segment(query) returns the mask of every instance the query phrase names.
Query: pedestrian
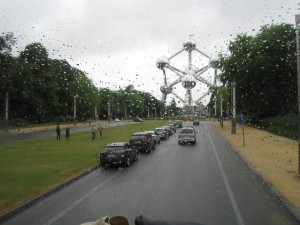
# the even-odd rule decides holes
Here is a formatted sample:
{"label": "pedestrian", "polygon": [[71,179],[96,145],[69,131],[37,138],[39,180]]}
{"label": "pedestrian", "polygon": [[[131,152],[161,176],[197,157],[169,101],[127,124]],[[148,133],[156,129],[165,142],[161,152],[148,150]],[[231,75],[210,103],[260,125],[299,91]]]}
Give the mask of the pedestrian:
{"label": "pedestrian", "polygon": [[91,131],[92,136],[92,140],[96,140],[95,139],[96,132],[94,127]]}
{"label": "pedestrian", "polygon": [[101,125],[99,128],[98,126],[98,130],[100,138],[102,138],[103,129]]}
{"label": "pedestrian", "polygon": [[60,140],[60,136],[61,130],[59,125],[57,125],[56,128],[57,140]]}
{"label": "pedestrian", "polygon": [[70,138],[70,127],[67,127],[66,130],[66,140],[69,140]]}

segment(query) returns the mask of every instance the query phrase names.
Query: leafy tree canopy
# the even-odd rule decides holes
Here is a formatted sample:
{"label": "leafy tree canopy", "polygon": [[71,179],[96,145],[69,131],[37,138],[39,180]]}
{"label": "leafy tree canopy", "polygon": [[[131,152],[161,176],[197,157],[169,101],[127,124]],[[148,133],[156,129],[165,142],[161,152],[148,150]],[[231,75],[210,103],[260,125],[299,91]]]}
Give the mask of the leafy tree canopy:
{"label": "leafy tree canopy", "polygon": [[259,33],[254,36],[250,36],[246,34],[240,34],[230,43],[228,48],[229,54],[220,54],[220,61],[219,66],[223,73],[221,80],[225,86],[229,86],[235,80],[237,87],[236,93],[237,99],[237,107],[238,111],[243,111],[249,114],[254,118],[262,118],[296,111],[297,93],[295,42],[295,30],[291,24],[280,24],[278,25],[268,25],[264,26],[260,29]]}

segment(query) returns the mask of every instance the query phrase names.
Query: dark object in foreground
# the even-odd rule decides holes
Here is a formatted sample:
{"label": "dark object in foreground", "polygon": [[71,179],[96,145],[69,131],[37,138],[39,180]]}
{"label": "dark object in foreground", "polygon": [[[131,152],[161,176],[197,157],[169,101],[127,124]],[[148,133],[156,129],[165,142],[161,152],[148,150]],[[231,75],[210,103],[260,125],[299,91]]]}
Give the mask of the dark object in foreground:
{"label": "dark object in foreground", "polygon": [[185,222],[181,221],[176,221],[158,220],[153,220],[146,217],[147,216],[140,215],[135,218],[135,225],[202,225],[204,224],[192,222],[186,221]]}
{"label": "dark object in foreground", "polygon": [[199,120],[194,120],[193,123],[193,125],[199,125]]}

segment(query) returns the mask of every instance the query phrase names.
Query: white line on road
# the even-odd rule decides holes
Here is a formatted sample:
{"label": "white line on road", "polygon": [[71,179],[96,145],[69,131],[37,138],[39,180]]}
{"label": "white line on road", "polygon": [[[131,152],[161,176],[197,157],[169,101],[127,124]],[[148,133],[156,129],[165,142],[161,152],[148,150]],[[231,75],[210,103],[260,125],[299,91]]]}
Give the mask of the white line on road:
{"label": "white line on road", "polygon": [[120,173],[115,173],[115,174],[111,176],[105,180],[97,186],[91,190],[91,191],[84,195],[80,198],[71,204],[66,208],[60,212],[50,219],[45,223],[42,225],[51,225],[55,223],[58,220],[65,215],[82,202],[95,192],[106,184],[116,176]]}
{"label": "white line on road", "polygon": [[246,224],[243,218],[237,203],[232,190],[229,183],[227,176],[223,168],[219,157],[215,146],[213,142],[210,134],[208,130],[207,124],[205,124],[208,136],[212,145],[214,154],[217,160],[218,166],[220,170],[228,195],[234,211],[237,221],[239,225],[246,225]]}

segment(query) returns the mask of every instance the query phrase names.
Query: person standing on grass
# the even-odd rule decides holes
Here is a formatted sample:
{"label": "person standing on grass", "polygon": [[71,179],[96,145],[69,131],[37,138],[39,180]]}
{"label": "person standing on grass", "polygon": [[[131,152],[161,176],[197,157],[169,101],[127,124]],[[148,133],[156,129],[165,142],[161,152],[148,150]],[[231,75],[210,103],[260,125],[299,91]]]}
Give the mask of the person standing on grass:
{"label": "person standing on grass", "polygon": [[98,130],[100,138],[102,138],[103,129],[101,125],[99,128],[98,126]]}
{"label": "person standing on grass", "polygon": [[96,132],[94,127],[91,131],[92,136],[92,140],[96,140],[95,139]]}
{"label": "person standing on grass", "polygon": [[70,127],[67,127],[66,130],[66,140],[69,140],[70,138]]}
{"label": "person standing on grass", "polygon": [[56,128],[57,140],[60,140],[60,136],[61,130],[59,125],[57,125]]}

